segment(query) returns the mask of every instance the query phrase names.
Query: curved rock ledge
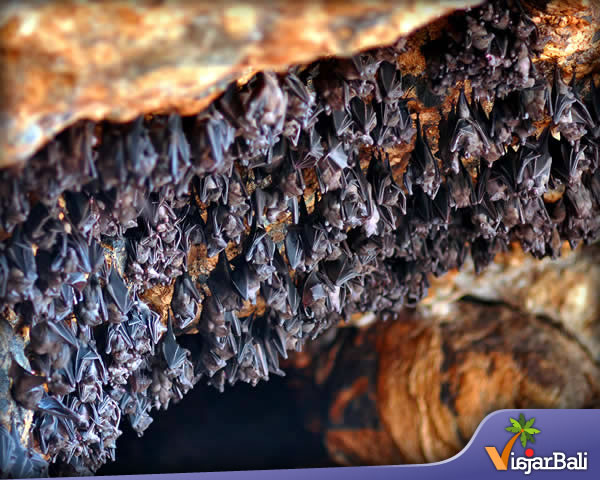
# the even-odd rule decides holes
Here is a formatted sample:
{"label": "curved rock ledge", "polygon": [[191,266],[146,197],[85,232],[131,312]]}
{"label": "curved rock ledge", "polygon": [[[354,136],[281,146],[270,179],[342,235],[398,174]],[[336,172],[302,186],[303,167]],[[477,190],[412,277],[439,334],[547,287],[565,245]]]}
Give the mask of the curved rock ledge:
{"label": "curved rock ledge", "polygon": [[303,2],[247,0],[218,2],[177,0],[161,2],[147,0],[98,2],[69,0],[60,2],[6,2],[0,10],[0,60],[2,64],[0,100],[0,166],[12,164],[26,158],[58,132],[80,119],[128,121],[140,114],[175,109],[184,115],[196,113],[204,108],[232,81],[265,69],[282,70],[293,64],[307,63],[319,57],[333,55],[345,56],[379,45],[390,44],[419,27],[456,9],[482,3],[476,0],[426,1],[406,0],[349,1],[315,0]]}

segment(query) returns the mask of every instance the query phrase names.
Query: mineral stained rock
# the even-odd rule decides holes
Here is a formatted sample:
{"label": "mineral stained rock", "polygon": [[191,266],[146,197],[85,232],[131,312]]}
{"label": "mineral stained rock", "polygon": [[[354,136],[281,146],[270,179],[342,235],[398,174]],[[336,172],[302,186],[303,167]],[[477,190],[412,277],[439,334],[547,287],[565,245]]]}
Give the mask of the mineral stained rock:
{"label": "mineral stained rock", "polygon": [[[12,398],[34,414],[33,427],[17,426],[25,439],[24,448],[34,445],[62,473],[89,474],[114,457],[123,418],[141,435],[152,421],[151,411],[174,404],[200,380],[221,390],[240,381],[254,384],[283,373],[279,361],[342,320],[363,312],[399,312],[425,298],[432,277],[460,268],[469,256],[477,273],[515,243],[535,258],[559,257],[563,244],[593,243],[600,235],[600,103],[598,83],[592,78],[567,80],[561,68],[544,69],[539,62],[545,43],[532,19],[515,0],[507,0],[458,14],[437,37],[417,40],[423,51],[439,49],[439,60],[424,55],[426,76],[405,75],[402,64],[416,36],[346,58],[325,58],[278,73],[268,70],[230,84],[204,111],[183,116],[172,111],[137,117],[126,123],[78,121],[21,164],[0,171],[0,302],[15,331],[29,338],[24,350],[30,364],[18,364],[10,375]],[[464,81],[463,89],[446,83],[445,78]]]}
{"label": "mineral stained rock", "polygon": [[507,307],[458,302],[446,314],[426,317],[405,313],[364,330],[345,330],[316,361],[315,375],[322,385],[321,395],[330,401],[324,435],[328,451],[338,463],[348,465],[414,463],[434,462],[449,458],[464,447],[483,418],[491,411],[506,408],[597,408],[600,391],[600,369],[587,350],[562,329],[545,320]]}
{"label": "mineral stained rock", "polygon": [[564,70],[576,70],[579,75],[586,75],[592,73],[598,73],[598,62],[600,58],[600,25],[598,21],[600,13],[600,4],[596,1],[573,1],[551,0],[542,8],[531,7],[532,14],[532,20],[538,25],[540,36],[546,38],[547,42],[540,56],[542,62],[558,63]]}
{"label": "mineral stained rock", "polygon": [[28,433],[32,423],[34,412],[16,403],[11,392],[12,380],[20,369],[30,369],[29,362],[24,352],[24,341],[22,337],[14,334],[13,327],[6,318],[0,318],[0,413],[0,443],[2,447],[0,454],[0,474],[4,477],[22,478],[46,476],[47,472],[47,462],[33,447],[28,438]]}
{"label": "mineral stained rock", "polygon": [[112,0],[105,2],[71,1],[8,1],[0,6],[0,62],[2,66],[0,100],[0,165],[7,165],[26,158],[59,131],[81,119],[128,121],[141,114],[176,109],[182,114],[196,113],[207,106],[229,82],[262,70],[283,70],[294,64],[308,63],[316,58],[331,55],[349,55],[365,49],[393,43],[399,37],[453,10],[478,4],[478,0],[454,0],[441,2],[433,0],[386,0],[366,1],[311,0],[299,3],[280,0],[266,3],[258,0],[212,2],[179,0],[165,2]]}
{"label": "mineral stained rock", "polygon": [[600,301],[596,292],[600,291],[600,251],[598,246],[579,248],[574,251],[564,248],[562,258],[536,260],[515,246],[508,252],[497,255],[495,260],[482,274],[476,275],[471,261],[467,260],[460,271],[449,273],[447,277],[433,278],[429,296],[420,303],[419,308],[425,315],[429,312],[441,314],[452,308],[452,304],[461,297],[470,296],[484,301],[503,303],[527,313],[546,317],[559,324],[589,350],[594,359],[600,360]]}

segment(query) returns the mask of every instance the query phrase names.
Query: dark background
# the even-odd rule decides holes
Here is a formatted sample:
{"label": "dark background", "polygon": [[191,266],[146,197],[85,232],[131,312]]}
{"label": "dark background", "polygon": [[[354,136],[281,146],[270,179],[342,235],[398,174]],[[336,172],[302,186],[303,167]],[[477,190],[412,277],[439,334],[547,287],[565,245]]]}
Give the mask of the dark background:
{"label": "dark background", "polygon": [[171,405],[167,411],[151,411],[154,421],[140,439],[130,427],[126,418],[120,423],[123,433],[117,443],[117,462],[106,464],[96,475],[172,473],[233,470],[298,468],[334,466],[329,460],[320,435],[307,431],[307,412],[314,411],[308,399],[293,387],[294,379],[273,376],[270,381],[259,383],[255,388],[242,383],[228,388],[222,394],[212,387],[203,385],[202,381],[177,404]]}

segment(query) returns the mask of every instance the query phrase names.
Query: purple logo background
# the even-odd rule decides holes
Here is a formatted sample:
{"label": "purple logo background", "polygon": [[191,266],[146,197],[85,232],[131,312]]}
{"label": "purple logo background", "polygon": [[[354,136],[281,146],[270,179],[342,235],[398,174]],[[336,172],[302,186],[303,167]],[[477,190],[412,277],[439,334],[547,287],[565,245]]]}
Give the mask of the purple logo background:
{"label": "purple logo background", "polygon": [[[345,480],[357,480],[362,479],[373,480],[406,479],[497,479],[527,478],[580,479],[600,479],[600,410],[545,410],[527,409],[525,410],[501,410],[488,415],[481,423],[468,445],[457,455],[447,460],[433,464],[366,467],[342,467],[336,468],[203,473],[117,476],[106,476],[102,479],[131,479],[234,480],[267,480],[276,479],[297,480],[303,479],[318,480],[324,479]],[[535,452],[534,457],[542,456],[551,456],[553,452],[564,452],[567,457],[574,456],[579,452],[587,452],[587,471],[556,470],[552,471],[532,471],[529,476],[520,471],[497,471],[485,450],[485,446],[494,446],[500,451],[513,434],[504,429],[510,424],[509,417],[517,418],[521,412],[528,418],[536,417],[535,425],[542,431],[536,438],[536,444],[527,446],[533,448]],[[512,450],[516,457],[524,456],[524,449],[517,440]]]}

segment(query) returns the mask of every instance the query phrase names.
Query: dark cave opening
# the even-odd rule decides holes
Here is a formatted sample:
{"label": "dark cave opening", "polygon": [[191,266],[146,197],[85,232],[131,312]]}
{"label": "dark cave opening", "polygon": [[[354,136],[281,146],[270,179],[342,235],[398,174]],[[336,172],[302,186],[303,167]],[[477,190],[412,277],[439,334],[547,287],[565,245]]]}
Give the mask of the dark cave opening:
{"label": "dark cave opening", "polygon": [[308,431],[302,412],[307,410],[297,403],[302,400],[292,388],[290,375],[286,378],[274,377],[271,381],[259,383],[256,387],[241,383],[229,388],[222,394],[213,388],[199,386],[188,393],[176,407],[157,412],[152,424],[140,439],[127,422],[122,422],[123,434],[117,441],[117,461],[107,463],[96,474],[103,475],[173,473],[259,469],[283,469],[334,466],[327,458],[327,453],[319,435]]}

